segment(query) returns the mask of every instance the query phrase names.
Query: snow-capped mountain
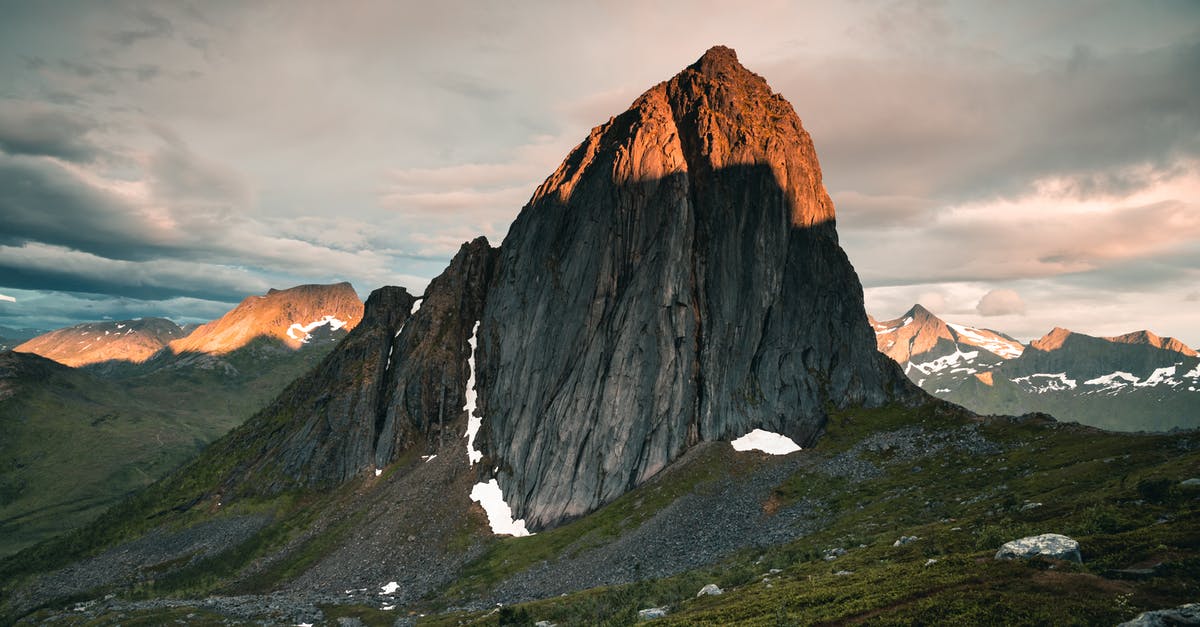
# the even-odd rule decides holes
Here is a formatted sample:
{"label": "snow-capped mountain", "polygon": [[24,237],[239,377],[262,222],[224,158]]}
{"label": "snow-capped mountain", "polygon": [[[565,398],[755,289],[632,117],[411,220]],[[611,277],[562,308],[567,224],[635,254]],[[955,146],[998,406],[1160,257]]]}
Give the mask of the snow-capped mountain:
{"label": "snow-capped mountain", "polygon": [[1144,330],[1113,337],[1094,337],[1057,328],[1027,346],[1000,332],[946,323],[918,304],[901,317],[885,322],[872,321],[879,349],[902,365],[908,377],[930,393],[983,413],[1022,413],[1040,410],[1062,419],[1122,430],[1186,428],[1200,426],[1200,356],[1175,338],[1161,337]]}
{"label": "snow-capped mountain", "polygon": [[948,387],[952,381],[962,381],[972,377],[987,377],[991,371],[1008,360],[1020,357],[1025,348],[1020,342],[1000,332],[944,322],[918,303],[899,318],[882,322],[869,318],[876,335],[878,349],[899,363],[912,380],[931,392]]}
{"label": "snow-capped mountain", "polygon": [[38,336],[16,346],[14,351],[36,354],[71,367],[87,366],[104,362],[116,362],[142,363],[158,352],[170,342],[184,337],[185,333],[178,325],[168,319],[148,317],[131,320],[91,322],[55,330]]}

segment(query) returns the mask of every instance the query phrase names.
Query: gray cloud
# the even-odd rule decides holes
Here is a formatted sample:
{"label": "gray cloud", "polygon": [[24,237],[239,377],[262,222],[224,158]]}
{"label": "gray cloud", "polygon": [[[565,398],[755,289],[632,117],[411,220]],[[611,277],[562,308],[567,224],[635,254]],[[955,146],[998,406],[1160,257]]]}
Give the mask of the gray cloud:
{"label": "gray cloud", "polygon": [[[621,0],[595,5],[541,2],[500,5],[357,3],[353,11],[325,2],[161,4],[135,0],[114,5],[8,3],[0,30],[0,99],[41,105],[87,127],[48,123],[32,141],[0,144],[0,245],[55,247],[93,256],[106,273],[123,266],[148,281],[145,289],[65,262],[61,272],[9,254],[0,279],[39,289],[113,290],[108,296],[194,306],[170,296],[168,280],[196,284],[205,302],[252,286],[349,279],[362,291],[386,282],[417,286],[439,271],[460,242],[482,233],[497,241],[535,187],[592,126],[622,111],[637,94],[685,66],[712,44],[725,43],[793,103],[814,137],[847,251],[871,293],[886,291],[895,302],[941,293],[949,309],[970,317],[987,289],[1017,289],[1030,307],[1021,324],[1042,325],[1032,313],[1048,311],[1084,320],[1101,309],[1113,320],[1139,315],[1175,320],[1138,303],[1177,303],[1194,261],[1196,191],[1178,182],[1194,179],[1198,136],[1196,4],[1064,0],[1048,7],[910,2],[738,6],[665,0],[652,6]],[[219,278],[208,283],[187,273],[189,265]],[[1098,307],[1089,295],[1099,292],[1118,305]],[[1119,290],[1137,285],[1141,300],[1126,299]],[[1086,198],[1100,204],[1069,215]]]}
{"label": "gray cloud", "polygon": [[85,162],[97,157],[97,149],[86,136],[95,127],[94,123],[60,109],[40,103],[22,101],[2,100],[0,104],[0,150],[11,155],[50,156],[70,161]]}

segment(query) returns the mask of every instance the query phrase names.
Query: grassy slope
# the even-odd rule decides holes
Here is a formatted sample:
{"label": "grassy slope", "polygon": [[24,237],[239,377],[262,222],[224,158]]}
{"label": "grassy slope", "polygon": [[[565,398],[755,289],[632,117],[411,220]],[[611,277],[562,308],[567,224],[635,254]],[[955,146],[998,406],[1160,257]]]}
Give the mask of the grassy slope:
{"label": "grassy slope", "polygon": [[[545,560],[617,537],[642,523],[676,498],[728,473],[736,474],[770,461],[753,454],[726,455],[711,447],[592,515],[528,538],[488,538],[489,546],[454,585],[403,611],[429,614],[425,625],[527,623],[547,619],[560,624],[629,624],[640,608],[669,605],[672,613],[662,624],[781,625],[829,622],[1069,624],[1115,623],[1140,611],[1194,601],[1200,594],[1200,493],[1177,485],[1181,479],[1200,475],[1200,436],[1146,436],[1108,433],[1034,420],[1021,423],[989,422],[979,430],[1005,450],[995,455],[972,455],[947,447],[913,459],[878,449],[861,454],[884,470],[880,477],[856,483],[815,473],[809,464],[779,485],[765,508],[803,498],[823,500],[834,514],[827,528],[794,543],[739,554],[713,566],[661,580],[591,590],[487,613],[442,612],[478,597],[509,576]],[[274,510],[276,522],[243,546],[131,592],[135,596],[179,595],[192,598],[214,593],[266,591],[295,576],[335,547],[340,533],[336,526],[299,544],[291,556],[249,579],[236,575],[250,563],[298,538],[318,511],[355,507],[352,494],[361,488],[352,486],[327,496],[285,495],[268,502],[243,501],[238,510]],[[199,459],[194,470],[144,491],[80,533],[0,563],[0,579],[17,578],[136,535],[156,524],[186,525],[211,515],[204,507],[158,515],[204,490],[223,469],[203,465],[214,449],[237,450],[229,436]],[[833,418],[817,448],[802,453],[818,460],[842,453],[871,434],[919,424],[926,432],[960,428],[969,421],[958,412],[934,407],[846,412]],[[1084,564],[993,561],[992,556],[1004,541],[1040,532],[1067,533],[1081,542]],[[326,617],[354,616],[370,624],[390,625],[398,614],[365,607],[327,606]],[[1150,580],[1126,580],[1111,570],[1165,564]],[[706,583],[718,583],[727,594],[696,599],[696,591]],[[849,552],[826,562],[823,552],[837,546]],[[891,545],[902,534],[921,538],[900,548]],[[462,546],[474,541],[470,525],[463,528]],[[220,466],[237,463],[227,451]],[[1044,504],[1022,510],[1027,500]],[[148,611],[145,620],[167,617]]]}
{"label": "grassy slope", "polygon": [[[886,452],[867,454],[885,469],[883,477],[855,484],[801,471],[778,488],[776,498],[785,501],[805,496],[826,499],[838,513],[827,529],[789,545],[740,554],[714,567],[662,580],[588,591],[486,614],[448,614],[425,620],[430,625],[521,623],[523,619],[553,621],[559,624],[628,624],[640,608],[669,605],[673,611],[657,624],[768,625],[861,622],[873,624],[1114,624],[1141,611],[1194,601],[1200,594],[1200,494],[1178,485],[1179,480],[1200,475],[1200,451],[1180,447],[1188,438],[1104,433],[1069,425],[993,422],[981,428],[988,438],[1007,446],[1003,454],[973,457],[945,449],[922,459],[891,463]],[[805,454],[830,455],[846,449],[871,432],[917,423],[929,428],[954,426],[962,419],[928,410],[851,411],[835,419],[817,449]],[[1001,543],[1021,536],[1047,532],[1066,533],[1080,541],[1085,564],[997,561],[992,558]],[[1163,563],[1156,576],[1143,580],[1123,579],[1110,571]],[[696,590],[713,581],[727,590],[723,596],[695,598]],[[836,547],[848,549],[847,554],[827,562],[824,551]],[[897,548],[892,543],[903,534],[921,539]],[[1192,434],[1189,446],[1200,446],[1200,437]],[[1021,510],[1027,500],[1043,506]],[[503,543],[531,543],[537,536]]]}
{"label": "grassy slope", "polygon": [[327,353],[326,349],[291,353],[242,351],[228,359],[244,376],[231,377],[217,371],[191,368],[165,369],[115,380],[93,376],[84,371],[68,371],[35,384],[23,385],[17,396],[0,403],[0,425],[4,434],[0,450],[0,556],[9,555],[25,547],[84,524],[129,493],[146,486],[197,454],[206,445],[239,424]]}

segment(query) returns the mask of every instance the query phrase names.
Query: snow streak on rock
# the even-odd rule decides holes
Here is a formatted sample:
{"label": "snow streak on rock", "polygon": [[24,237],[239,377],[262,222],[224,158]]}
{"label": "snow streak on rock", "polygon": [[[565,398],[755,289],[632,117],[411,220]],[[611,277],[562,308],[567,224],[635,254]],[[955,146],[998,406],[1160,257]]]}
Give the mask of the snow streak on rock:
{"label": "snow streak on rock", "polygon": [[474,445],[476,436],[482,423],[481,417],[476,417],[475,362],[475,353],[477,345],[477,333],[479,326],[478,320],[474,326],[469,340],[470,352],[468,363],[468,379],[465,392],[465,404],[464,409],[468,415],[468,425],[466,434],[467,442],[467,451],[469,459],[472,465],[482,459],[483,453],[476,449]]}

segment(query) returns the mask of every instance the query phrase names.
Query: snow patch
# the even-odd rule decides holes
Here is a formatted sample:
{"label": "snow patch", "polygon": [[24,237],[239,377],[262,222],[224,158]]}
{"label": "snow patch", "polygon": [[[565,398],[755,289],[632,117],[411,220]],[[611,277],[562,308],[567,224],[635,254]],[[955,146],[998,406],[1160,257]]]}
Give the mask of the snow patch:
{"label": "snow patch", "polygon": [[465,392],[465,402],[464,409],[468,415],[468,423],[466,436],[467,440],[467,451],[471,466],[481,460],[483,455],[481,451],[475,449],[474,444],[475,438],[482,423],[482,418],[475,415],[476,405],[475,376],[474,357],[477,344],[476,336],[479,325],[478,320],[474,326],[469,340],[470,354],[468,361],[468,379]]}
{"label": "snow patch", "polygon": [[1200,362],[1198,362],[1195,368],[1182,375],[1183,377],[1194,378],[1200,378]]}
{"label": "snow patch", "polygon": [[286,334],[292,339],[297,340],[303,343],[307,343],[310,337],[310,332],[320,326],[328,324],[331,331],[335,331],[345,326],[348,323],[339,319],[332,315],[326,315],[321,318],[306,325],[295,323],[288,327]]}
{"label": "snow patch", "polygon": [[962,362],[964,364],[969,363],[973,360],[978,357],[978,351],[963,352],[956,344],[956,349],[954,353],[941,357],[935,359],[931,361],[918,364],[910,364],[908,365],[926,375],[937,373],[943,370],[957,366]]}
{"label": "snow patch", "polygon": [[381,475],[382,473],[382,469],[375,469],[374,471],[374,475],[377,477]]}
{"label": "snow patch", "polygon": [[971,340],[977,346],[1006,359],[1012,359],[1020,356],[1025,349],[1021,344],[1010,341],[986,331],[947,322],[947,326],[953,329],[959,334]]}
{"label": "snow patch", "polygon": [[486,512],[493,533],[499,535],[525,536],[532,535],[526,528],[524,519],[513,520],[511,507],[504,500],[502,492],[497,480],[493,478],[488,482],[475,484],[470,494],[471,500],[480,504]]}
{"label": "snow patch", "polygon": [[734,449],[740,451],[758,450],[771,455],[785,455],[802,449],[793,440],[783,435],[759,429],[754,429],[749,433],[730,442]]}
{"label": "snow patch", "polygon": [[414,299],[414,302],[410,311],[410,316],[415,315],[422,305],[424,297]]}
{"label": "snow patch", "polygon": [[1176,366],[1169,366],[1155,369],[1153,373],[1144,381],[1139,383],[1133,384],[1138,387],[1154,387],[1161,383],[1174,386],[1178,385],[1181,382],[1170,378],[1175,374]]}
{"label": "snow patch", "polygon": [[1139,383],[1139,378],[1130,373],[1119,371],[1115,371],[1112,373],[1084,381],[1084,385],[1095,385],[1104,386],[1108,388],[1121,388],[1130,383],[1135,384]]}
{"label": "snow patch", "polygon": [[[1011,380],[1015,383],[1022,383],[1030,387],[1035,392],[1040,394],[1052,391],[1062,391],[1075,389],[1077,385],[1076,379],[1068,379],[1065,372],[1052,374],[1039,373],[1017,378]],[[1034,381],[1035,378],[1040,381]]]}
{"label": "snow patch", "polygon": [[428,462],[432,460],[437,457],[437,454],[433,454],[431,455],[427,455],[421,456],[421,457],[424,462]]}
{"label": "snow patch", "polygon": [[393,594],[400,588],[399,584],[395,581],[391,581],[380,588],[383,594]]}

